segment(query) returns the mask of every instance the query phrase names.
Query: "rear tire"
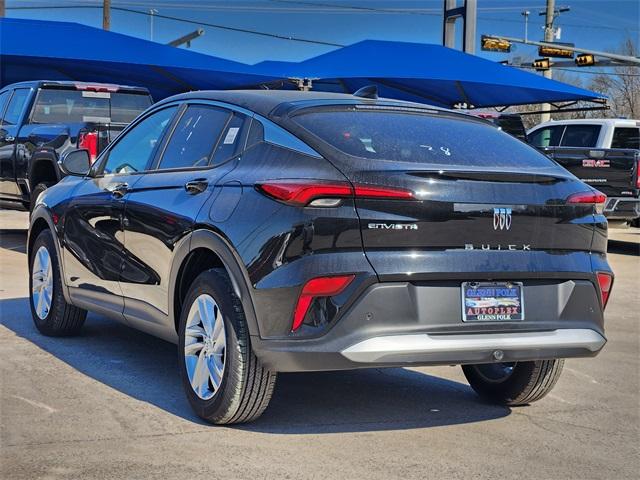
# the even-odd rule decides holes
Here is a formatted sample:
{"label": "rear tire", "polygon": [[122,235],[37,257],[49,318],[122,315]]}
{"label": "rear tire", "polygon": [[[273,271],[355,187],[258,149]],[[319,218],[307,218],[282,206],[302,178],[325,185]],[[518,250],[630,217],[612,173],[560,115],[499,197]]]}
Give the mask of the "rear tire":
{"label": "rear tire", "polygon": [[36,328],[43,334],[49,336],[67,336],[76,335],[80,330],[85,320],[87,312],[66,302],[62,289],[62,282],[60,274],[59,262],[52,232],[48,228],[39,234],[34,243],[29,261],[29,280],[30,304],[32,315]]}
{"label": "rear tire", "polygon": [[241,302],[235,294],[225,270],[211,269],[200,274],[191,286],[184,302],[179,327],[179,358],[181,375],[186,395],[195,413],[206,421],[216,424],[229,424],[249,422],[259,417],[268,406],[276,382],[276,373],[265,369],[252,351],[249,334]]}
{"label": "rear tire", "polygon": [[39,195],[44,191],[54,184],[51,182],[42,182],[37,184],[31,192],[30,201],[29,212],[32,212],[34,208]]}
{"label": "rear tire", "polygon": [[462,369],[471,387],[483,398],[493,403],[510,406],[517,406],[532,403],[542,398],[552,390],[560,376],[564,362],[563,358],[553,360],[540,360],[536,361],[493,364],[463,365]]}

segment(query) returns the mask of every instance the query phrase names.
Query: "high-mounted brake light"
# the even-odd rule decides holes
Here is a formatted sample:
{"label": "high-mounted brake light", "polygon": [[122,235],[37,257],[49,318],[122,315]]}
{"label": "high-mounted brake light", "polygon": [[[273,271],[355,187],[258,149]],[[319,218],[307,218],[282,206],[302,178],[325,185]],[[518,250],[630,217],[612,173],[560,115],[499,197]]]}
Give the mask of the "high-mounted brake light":
{"label": "high-mounted brake light", "polygon": [[611,274],[604,272],[597,272],[596,274],[599,286],[603,309],[606,307],[608,301],[612,286],[613,281],[613,277]]}
{"label": "high-mounted brake light", "polygon": [[354,279],[356,275],[346,275],[326,277],[320,277],[309,280],[304,286],[301,293],[294,311],[294,316],[292,324],[292,331],[296,331],[301,326],[314,298],[321,297],[329,297],[337,295],[343,291]]}
{"label": "high-mounted brake light", "polygon": [[98,133],[94,131],[93,132],[81,131],[78,136],[78,149],[86,149],[89,153],[90,159],[90,163],[93,164],[97,158],[98,150]]}
{"label": "high-mounted brake light", "polygon": [[103,84],[94,84],[78,83],[73,84],[77,90],[93,91],[98,92],[116,92],[120,89],[117,85]]}
{"label": "high-mounted brake light", "polygon": [[300,180],[302,181],[275,181],[262,183],[255,185],[258,189],[270,197],[293,206],[338,206],[338,202],[332,204],[315,202],[319,199],[336,199],[348,197],[367,198],[375,198],[399,200],[406,200],[415,198],[410,190],[357,184],[353,187],[348,182],[317,182]]}
{"label": "high-mounted brake light", "polygon": [[607,197],[602,193],[596,190],[592,190],[594,191],[580,192],[570,195],[567,199],[567,204],[593,204],[597,213],[601,213],[604,211],[604,207]]}

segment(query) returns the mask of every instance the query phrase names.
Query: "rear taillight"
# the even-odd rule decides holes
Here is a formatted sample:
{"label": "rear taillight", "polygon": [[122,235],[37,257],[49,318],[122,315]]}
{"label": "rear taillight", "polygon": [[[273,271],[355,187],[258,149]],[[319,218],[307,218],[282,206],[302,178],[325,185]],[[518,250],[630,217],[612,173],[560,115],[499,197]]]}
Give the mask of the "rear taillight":
{"label": "rear taillight", "polygon": [[343,291],[354,279],[356,275],[340,275],[342,276],[320,277],[309,280],[304,286],[301,293],[295,308],[291,331],[296,331],[301,326],[314,298],[323,297],[329,297],[337,295]]}
{"label": "rear taillight", "polygon": [[636,177],[635,184],[637,189],[640,189],[640,158],[638,158],[636,165]]}
{"label": "rear taillight", "polygon": [[86,149],[89,153],[90,159],[90,163],[93,164],[97,157],[98,151],[98,133],[94,131],[95,132],[88,132],[84,131],[79,133],[78,138],[78,149]]}
{"label": "rear taillight", "polygon": [[347,182],[290,181],[274,181],[257,184],[256,188],[271,197],[284,203],[295,206],[328,207],[340,205],[339,199],[348,197],[365,198],[375,198],[395,200],[409,200],[414,199],[413,192],[408,190],[368,185],[357,185],[353,186]]}
{"label": "rear taillight", "polygon": [[576,193],[569,196],[566,201],[567,204],[589,204],[594,205],[595,211],[600,214],[603,213],[606,200],[606,195],[596,190],[592,190],[594,191],[589,191]]}
{"label": "rear taillight", "polygon": [[600,292],[602,302],[603,310],[606,306],[608,301],[612,286],[613,281],[613,277],[610,273],[602,272],[597,272],[596,274]]}

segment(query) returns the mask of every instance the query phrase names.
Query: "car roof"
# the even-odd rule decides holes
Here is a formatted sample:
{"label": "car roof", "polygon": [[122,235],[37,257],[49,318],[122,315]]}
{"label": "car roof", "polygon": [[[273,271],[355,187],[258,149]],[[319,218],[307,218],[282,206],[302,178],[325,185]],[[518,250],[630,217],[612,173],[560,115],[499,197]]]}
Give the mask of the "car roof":
{"label": "car roof", "polygon": [[135,91],[149,93],[148,89],[144,87],[136,86],[103,83],[97,82],[63,81],[53,80],[34,80],[32,81],[27,81],[19,82],[7,85],[1,89],[32,87],[34,88],[47,87],[56,87],[54,86],[69,87],[95,86],[117,88],[120,90]]}
{"label": "car roof", "polygon": [[347,104],[374,105],[404,107],[429,111],[441,111],[461,115],[463,113],[429,105],[391,99],[382,98],[374,99],[364,98],[348,94],[308,91],[286,90],[229,90],[227,91],[197,91],[176,95],[163,100],[159,104],[180,100],[208,100],[222,102],[244,108],[266,117],[276,115],[280,116],[299,108],[328,105]]}
{"label": "car roof", "polygon": [[640,126],[640,121],[632,119],[608,118],[590,118],[586,119],[553,120],[535,125],[531,130],[534,130],[543,127],[557,125],[585,124],[590,125],[628,126]]}

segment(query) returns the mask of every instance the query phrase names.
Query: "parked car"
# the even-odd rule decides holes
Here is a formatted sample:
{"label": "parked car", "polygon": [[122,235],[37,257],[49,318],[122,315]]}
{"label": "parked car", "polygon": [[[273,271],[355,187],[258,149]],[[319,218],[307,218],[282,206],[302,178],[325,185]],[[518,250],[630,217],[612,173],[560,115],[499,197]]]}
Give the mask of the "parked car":
{"label": "parked car", "polygon": [[505,132],[523,141],[527,142],[528,140],[526,130],[521,115],[517,114],[486,111],[471,111],[470,114],[480,118],[482,118],[494,124],[500,128]]}
{"label": "parked car", "polygon": [[586,119],[544,122],[528,132],[530,142],[586,183],[595,187],[608,196],[604,212],[610,221],[620,223],[632,222],[640,216],[640,121],[621,119]]}
{"label": "parked car", "polygon": [[86,148],[93,160],[116,135],[133,119],[152,104],[148,90],[144,88],[105,84],[53,81],[33,81],[8,85],[0,90],[0,207],[21,210],[28,209],[42,191],[60,180],[62,173],[58,166],[58,161],[65,152],[77,148]]}
{"label": "parked car", "polygon": [[89,309],[178,344],[180,370],[186,394],[196,414],[213,423],[245,422],[257,418],[268,405],[278,373],[375,367],[460,364],[472,387],[485,398],[501,404],[520,405],[538,400],[551,390],[560,375],[564,358],[596,355],[605,344],[603,313],[614,277],[606,259],[607,223],[601,212],[604,197],[533,148],[481,120],[468,115],[411,103],[338,94],[285,91],[190,92],[162,100],[135,120],[100,156],[89,170],[89,154],[83,150],[70,151],[61,163],[70,175],[42,194],[32,214],[28,245],[32,318],[44,335],[68,335],[78,333]]}

